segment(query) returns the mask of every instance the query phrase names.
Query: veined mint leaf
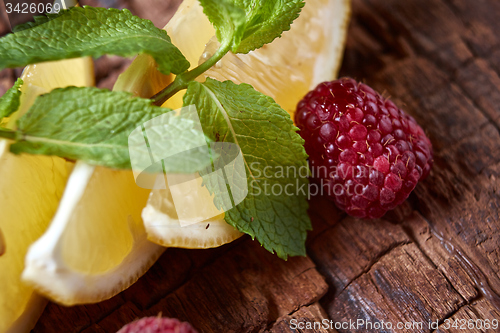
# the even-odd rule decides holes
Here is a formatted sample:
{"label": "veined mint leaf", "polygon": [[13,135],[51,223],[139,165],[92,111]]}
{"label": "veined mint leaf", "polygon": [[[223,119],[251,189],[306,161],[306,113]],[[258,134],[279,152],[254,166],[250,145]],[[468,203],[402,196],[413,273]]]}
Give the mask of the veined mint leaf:
{"label": "veined mint leaf", "polygon": [[282,32],[290,29],[290,25],[298,16],[304,4],[303,0],[200,0],[206,14],[213,25],[215,26],[217,37],[222,44],[229,39],[231,39],[231,49],[233,53],[247,53],[264,45],[271,42],[276,38],[281,36]]}
{"label": "veined mint leaf", "polygon": [[[66,158],[85,161],[92,164],[115,168],[131,168],[130,153],[142,161],[161,162],[162,158],[175,157],[165,160],[164,171],[175,173],[192,173],[207,167],[211,162],[207,155],[206,140],[204,147],[193,145],[193,137],[204,137],[202,132],[192,128],[192,120],[178,117],[164,118],[168,114],[173,114],[170,109],[152,106],[150,100],[136,97],[126,92],[113,92],[91,87],[70,87],[54,90],[50,93],[38,97],[32,107],[17,122],[18,129],[17,142],[11,145],[11,151],[18,154],[23,153],[54,155]],[[139,130],[140,135],[131,142],[129,136],[135,130]],[[155,144],[156,152],[149,149]],[[156,120],[155,126],[150,125]]]}
{"label": "veined mint leaf", "polygon": [[246,11],[233,0],[200,0],[204,12],[214,26],[216,30],[217,37],[220,42],[229,41],[232,49],[237,47],[241,43],[241,39],[243,35],[246,21]]}
{"label": "veined mint leaf", "polygon": [[21,93],[20,88],[23,84],[23,80],[19,79],[15,82],[13,87],[8,90],[0,99],[0,121],[5,117],[9,117],[13,113],[19,108],[20,102]]}
{"label": "veined mint leaf", "polygon": [[0,39],[0,68],[25,66],[32,63],[88,56],[98,57],[107,54],[129,57],[142,53],[150,54],[157,62],[159,71],[165,74],[173,73],[180,74],[189,68],[189,63],[178,49],[172,43],[166,31],[156,28],[151,21],[134,16],[127,10],[96,8],[86,6],[83,8],[75,7],[44,18],[39,18],[35,21],[18,29],[25,29],[8,35]]}
{"label": "veined mint leaf", "polygon": [[[249,193],[242,202],[225,213],[225,221],[255,238],[270,252],[275,252],[282,258],[298,255],[305,255],[305,247],[306,231],[312,227],[307,213],[308,204],[306,196],[308,170],[303,142],[287,112],[280,108],[273,99],[258,92],[247,84],[237,85],[230,81],[221,82],[209,78],[205,83],[191,82],[184,97],[184,106],[195,104],[205,133],[213,142],[229,142],[238,145],[243,156]],[[207,182],[204,176],[204,182],[209,190],[216,193],[232,191],[222,179]],[[216,206],[221,207],[223,203],[215,199]],[[233,179],[242,175],[232,175]],[[228,156],[236,155],[232,151]]]}
{"label": "veined mint leaf", "polygon": [[29,21],[25,23],[19,24],[13,27],[12,30],[14,33],[17,32],[37,26],[47,22],[50,20],[55,18],[61,15],[66,11],[64,10],[59,11],[61,12],[55,13],[48,13],[44,15],[36,16],[33,17],[33,21]]}

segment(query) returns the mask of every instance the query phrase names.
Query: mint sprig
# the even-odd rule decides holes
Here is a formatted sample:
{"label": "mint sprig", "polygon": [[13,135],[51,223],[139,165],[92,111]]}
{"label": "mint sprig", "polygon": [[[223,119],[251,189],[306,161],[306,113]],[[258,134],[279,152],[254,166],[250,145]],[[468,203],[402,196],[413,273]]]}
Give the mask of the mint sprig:
{"label": "mint sprig", "polygon": [[[25,115],[19,119],[16,130],[0,129],[0,138],[12,139],[11,150],[15,153],[45,154],[84,160],[90,163],[115,168],[131,168],[129,135],[150,120],[172,111],[154,106],[162,104],[180,90],[187,89],[184,99],[185,106],[196,105],[204,134],[207,142],[225,142],[236,144],[241,150],[245,167],[245,173],[232,172],[231,176],[248,184],[248,193],[244,200],[226,212],[225,218],[228,223],[257,239],[266,249],[285,259],[289,256],[305,255],[306,231],[312,227],[307,212],[307,180],[304,176],[307,165],[303,142],[287,113],[269,97],[258,92],[246,84],[237,85],[229,81],[224,82],[208,79],[202,83],[194,80],[213,66],[228,52],[246,53],[272,41],[288,29],[304,4],[301,0],[280,1],[276,0],[200,0],[206,14],[215,28],[221,46],[212,57],[192,70],[188,70],[189,64],[164,31],[155,28],[151,22],[135,17],[125,10],[94,8],[74,8],[57,15],[37,19],[14,34],[0,39],[0,68],[22,66],[36,62],[91,55],[96,57],[105,54],[128,56],[138,53],[148,53],[155,59],[161,72],[178,74],[174,81],[149,100],[132,97],[129,93],[107,91],[94,88],[63,88],[39,97]],[[231,157],[213,151],[211,163],[206,161],[206,151],[190,149],[188,154],[172,154],[177,157],[162,161],[163,172],[189,173],[211,169],[210,164]],[[188,119],[179,118],[169,130],[176,140],[165,141],[163,156],[186,150],[193,135]],[[241,189],[230,188],[222,178],[206,177],[201,173],[206,187],[214,194],[230,194]],[[216,207],[226,207],[223,196],[214,195]],[[157,138],[162,139],[159,130]]]}
{"label": "mint sprig", "polygon": [[3,118],[8,117],[18,109],[20,104],[20,99],[21,93],[20,89],[24,80],[18,79],[15,83],[13,87],[8,90],[0,99],[0,124]]}
{"label": "mint sprig", "polygon": [[134,16],[127,10],[96,8],[85,6],[84,8],[76,7],[69,9],[48,17],[40,17],[33,23],[23,26],[23,30],[6,36],[0,39],[0,69],[24,66],[34,63],[87,56],[98,57],[107,54],[129,57],[142,53],[150,54],[157,62],[159,71],[165,74],[180,74],[189,68],[190,64],[178,49],[171,42],[170,38],[165,31],[155,27],[151,21]]}
{"label": "mint sprig", "polygon": [[[286,259],[288,255],[305,255],[305,243],[306,231],[312,228],[307,213],[308,206],[306,198],[307,184],[307,157],[303,145],[303,139],[296,133],[297,129],[286,112],[271,98],[262,94],[246,83],[237,85],[230,81],[221,82],[209,78],[203,83],[191,82],[184,97],[184,105],[196,105],[206,135],[214,142],[223,137],[225,142],[237,143],[243,155],[249,192],[243,202],[226,212],[225,220],[239,230],[255,237],[269,252],[276,252],[279,257]],[[223,178],[213,183],[205,183],[210,191],[217,194],[227,186]],[[219,208],[224,205],[216,199],[225,197],[216,195],[215,205]],[[203,180],[215,180],[212,176]]]}
{"label": "mint sprig", "polygon": [[[83,160],[92,164],[121,169],[131,169],[129,150],[134,148],[135,158],[145,162],[150,160],[150,151],[141,149],[140,141],[136,150],[129,140],[130,134],[150,120],[171,111],[170,109],[152,106],[150,100],[135,97],[125,92],[116,92],[90,87],[69,87],[54,90],[48,94],[38,97],[31,108],[17,122],[17,130],[3,130],[0,135],[17,141],[9,147],[12,152],[18,154],[22,153],[54,155],[71,159]],[[155,152],[163,157],[176,155],[174,163],[165,164],[164,171],[173,173],[196,172],[210,164],[204,149],[192,150],[191,138],[197,136],[187,118],[173,117],[165,125],[169,132],[169,138],[162,141],[161,152]],[[157,125],[155,139],[161,141],[161,132]],[[189,151],[185,154],[175,154],[184,150]]]}

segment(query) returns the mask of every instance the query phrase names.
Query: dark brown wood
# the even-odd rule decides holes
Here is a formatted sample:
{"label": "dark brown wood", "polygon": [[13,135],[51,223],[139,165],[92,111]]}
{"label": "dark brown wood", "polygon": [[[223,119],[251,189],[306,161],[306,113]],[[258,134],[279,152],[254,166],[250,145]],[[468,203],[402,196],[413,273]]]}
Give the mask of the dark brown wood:
{"label": "dark brown wood", "polygon": [[332,326],[331,320],[328,317],[324,310],[319,303],[315,303],[309,306],[302,307],[297,311],[291,314],[279,318],[267,333],[292,333],[296,332],[313,333],[333,333],[338,332]]}
{"label": "dark brown wood", "polygon": [[[85,317],[95,317],[98,312],[101,319],[88,322],[85,332],[114,332],[129,321],[145,316],[154,316],[161,315],[191,322],[202,332],[251,332],[262,331],[271,326],[275,321],[318,301],[326,292],[328,288],[323,278],[315,269],[314,263],[308,258],[302,257],[291,258],[286,262],[269,253],[252,240],[246,238],[238,242],[237,246],[224,246],[221,251],[210,251],[214,256],[209,259],[202,258],[203,263],[198,266],[194,257],[202,251],[170,249],[162,256],[155,268],[151,270],[131,289],[121,294],[124,299],[131,299],[112,312],[110,307],[98,310],[98,304],[61,310],[74,316],[73,309]],[[61,318],[60,307],[51,304],[36,328],[34,332],[48,332],[50,327],[59,327],[55,322],[60,321],[62,325],[67,322],[67,318]],[[174,278],[186,274],[179,259],[191,262],[187,279],[182,284]],[[65,327],[65,332],[81,332],[82,328]],[[157,298],[161,299],[151,306],[147,301]],[[142,296],[137,295],[142,291]]]}
{"label": "dark brown wood", "polygon": [[[496,332],[500,330],[446,329],[444,324],[462,319],[500,320],[500,199],[500,2],[482,0],[353,0],[353,13],[342,73],[364,81],[388,96],[417,119],[432,140],[435,153],[435,164],[429,178],[420,184],[404,205],[377,221],[361,221],[347,217],[324,198],[313,198],[310,213],[315,228],[307,240],[308,258],[292,258],[286,263],[246,238],[214,250],[190,250],[168,249],[155,266],[130,289],[104,303],[67,308],[50,303],[33,332],[114,332],[127,322],[146,315],[165,315],[189,321],[201,332],[293,332],[290,323],[293,318],[305,324],[328,319],[341,324],[362,319],[373,323],[408,324],[414,327],[385,329],[385,332]],[[156,8],[136,7],[143,2],[127,1],[127,5],[146,15]],[[347,326],[338,332],[383,332],[365,327],[357,330]],[[298,332],[334,332],[334,330],[306,329]],[[151,18],[163,16],[153,12]]]}

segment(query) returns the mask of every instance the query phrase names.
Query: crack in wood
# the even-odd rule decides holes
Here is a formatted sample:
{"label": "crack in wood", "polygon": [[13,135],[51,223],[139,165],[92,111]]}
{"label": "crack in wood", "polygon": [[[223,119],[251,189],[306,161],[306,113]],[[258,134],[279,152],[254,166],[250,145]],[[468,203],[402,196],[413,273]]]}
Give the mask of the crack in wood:
{"label": "crack in wood", "polygon": [[[483,298],[482,297],[480,294],[479,296],[469,301],[467,301],[456,309],[448,314],[443,318],[438,321],[438,327],[437,329],[433,329],[430,333],[435,333],[438,329],[439,331],[439,326],[441,326],[447,319],[451,319],[453,317],[462,309],[476,302]],[[480,318],[481,318],[481,316],[477,316]],[[473,309],[472,306],[471,309]]]}
{"label": "crack in wood", "polygon": [[357,275],[350,281],[346,284],[344,288],[336,294],[340,294],[344,291],[354,282],[359,278],[364,275],[370,272],[374,265],[379,262],[382,258],[390,253],[394,250],[405,245],[411,244],[411,242],[399,242],[394,244],[393,244],[388,248],[384,251],[378,254],[372,261],[362,272]]}
{"label": "crack in wood", "polygon": [[478,266],[474,263],[468,257],[461,249],[444,238],[444,236],[440,234],[435,230],[431,227],[431,231],[434,236],[439,239],[443,246],[453,257],[457,258],[462,266],[466,271],[469,276],[475,283],[478,290],[482,296],[489,300],[492,305],[500,312],[500,296],[490,285],[486,276]]}

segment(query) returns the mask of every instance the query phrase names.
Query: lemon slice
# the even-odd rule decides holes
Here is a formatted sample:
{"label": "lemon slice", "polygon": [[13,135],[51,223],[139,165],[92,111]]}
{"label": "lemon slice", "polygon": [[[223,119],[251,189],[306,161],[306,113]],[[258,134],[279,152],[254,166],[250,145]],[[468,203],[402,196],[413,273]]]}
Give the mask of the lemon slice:
{"label": "lemon slice", "polygon": [[[9,142],[2,139],[0,143],[0,173],[3,177],[0,183],[0,229],[3,235],[5,253],[0,257],[0,315],[0,332],[26,332],[31,330],[47,302],[35,293],[33,288],[22,283],[20,278],[24,265],[24,259],[30,244],[43,234],[56,210],[72,165],[61,158],[44,156],[24,155],[14,155],[9,152]],[[94,82],[92,61],[89,57],[31,65],[26,67],[21,77],[24,81],[22,88],[21,104],[19,110],[9,118],[8,127],[13,128],[17,118],[27,111],[37,96],[56,88],[70,85],[81,86],[91,86]]]}
{"label": "lemon slice", "polygon": [[[45,234],[32,245],[26,257],[26,267],[22,276],[23,280],[34,287],[40,293],[61,304],[70,305],[98,302],[110,298],[128,287],[147,271],[165,249],[159,245],[149,242],[141,218],[141,211],[147,202],[150,191],[138,187],[135,183],[132,171],[119,171],[101,167],[94,167],[79,161],[70,176],[59,207],[54,218]],[[148,72],[146,67],[131,67],[138,73],[143,73],[149,77],[148,82],[132,80],[137,74],[130,76],[124,75],[121,81],[115,85],[115,90],[125,90],[141,95],[148,94],[169,82],[170,77],[157,73]],[[151,59],[144,57],[146,65]]]}
{"label": "lemon slice", "polygon": [[[143,211],[142,215],[148,234],[148,238],[154,242],[165,246],[196,249],[200,249],[216,247],[230,242],[242,236],[240,232],[225,222],[223,213],[217,215],[202,222],[188,225],[182,225],[179,220],[170,188],[160,190],[153,190],[147,205]],[[195,203],[197,212],[206,211],[218,211],[213,204],[213,199],[206,188],[202,186],[202,181],[201,177],[197,177],[198,184],[200,193],[195,196],[187,193],[183,199],[184,203],[182,206],[187,206],[186,203]]]}
{"label": "lemon slice", "polygon": [[[282,37],[259,49],[246,54],[235,55],[230,52],[213,67],[197,79],[203,82],[207,76],[221,81],[230,80],[236,83],[249,83],[257,90],[274,98],[292,117],[299,99],[321,82],[335,79],[341,63],[350,13],[350,0],[307,0],[299,18],[292,25],[291,30],[283,33]],[[170,190],[154,190],[142,215],[149,239],[161,245],[194,248],[203,248],[219,246],[238,238],[241,234],[225,222],[223,214],[197,224],[181,227],[177,215]],[[197,0],[185,0],[165,28],[174,43],[182,52],[191,64],[191,69],[212,56],[219,46],[214,29],[204,14],[201,6]],[[183,92],[179,92],[163,105],[174,109],[182,107]],[[205,197],[208,202],[213,202],[213,198],[206,192]],[[146,65],[142,59],[135,60]]]}
{"label": "lemon slice", "polygon": [[[181,227],[170,190],[166,189],[151,191],[148,204],[142,212],[142,216],[149,240],[166,247],[197,248],[212,248],[228,243],[244,235],[225,222],[223,213],[200,223]],[[196,1],[184,1],[165,28],[171,37],[174,44],[179,48],[190,63],[192,68],[197,66],[199,59],[205,48],[205,43],[215,34],[211,24],[206,24],[207,20],[204,14],[199,11],[200,7]],[[152,96],[170,83],[173,77],[164,77],[156,69],[156,64],[150,56],[146,55],[138,56],[128,69],[120,75],[115,86],[121,89],[127,89],[136,95],[147,98]],[[182,94],[178,94],[169,100],[163,106],[175,109],[182,107]],[[213,199],[205,188],[202,196],[207,198],[201,201],[212,203]],[[198,32],[195,34],[185,34],[186,30]],[[200,181],[200,191],[203,189]],[[189,25],[189,29],[185,28]]]}
{"label": "lemon slice", "polygon": [[[110,298],[134,283],[156,260],[165,248],[148,241],[141,215],[142,210],[147,202],[150,192],[137,186],[131,171],[117,171],[99,167],[92,167],[82,162],[78,162],[70,177],[58,210],[48,230],[38,241],[33,244],[26,258],[26,268],[23,273],[23,280],[33,286],[42,294],[61,304],[70,305],[98,302]],[[121,74],[115,85],[114,90],[128,91],[138,96],[150,97],[169,84],[173,77],[158,72],[154,61],[149,55],[140,55],[126,71]]]}
{"label": "lemon slice", "polygon": [[141,210],[147,199],[149,192],[138,187],[135,183],[131,172],[119,171],[90,166],[78,161],[70,177],[58,210],[47,232],[31,246],[26,259],[26,267],[23,273],[23,279],[31,284],[41,293],[60,303],[68,305],[97,302],[112,297],[136,281],[156,260],[164,249],[148,241],[140,215]]}
{"label": "lemon slice", "polygon": [[[197,248],[212,248],[228,243],[244,235],[224,221],[224,212],[200,223],[182,226],[179,220],[170,189],[161,190],[156,189],[151,192],[147,207],[142,211],[142,216],[149,240],[166,247]],[[205,43],[214,35],[214,30],[200,9],[198,2],[189,0],[183,2],[165,28],[175,45],[179,48],[190,63],[192,68],[197,66],[199,59],[205,48]],[[130,88],[137,96],[150,97],[160,90],[168,85],[172,78],[160,78],[155,63],[149,56],[139,56],[131,65],[117,80],[116,86]],[[162,106],[174,109],[182,108],[182,94],[178,93]],[[201,186],[201,177],[200,179],[201,197],[207,198],[199,201],[208,203],[212,206],[213,199],[205,188]],[[145,87],[142,92],[146,90],[151,93],[142,95],[137,93],[137,87]],[[137,76],[137,69],[141,69],[142,74]],[[186,34],[186,30],[197,33],[190,33]]]}

